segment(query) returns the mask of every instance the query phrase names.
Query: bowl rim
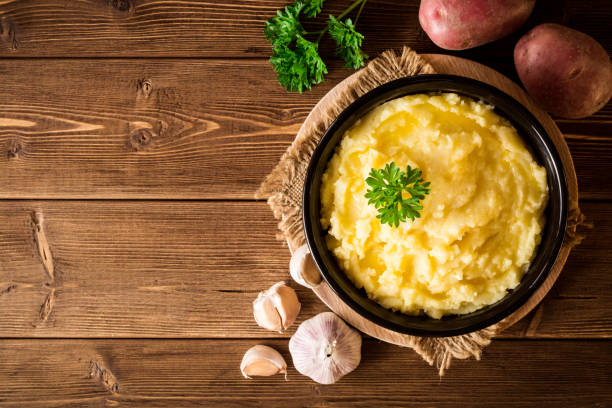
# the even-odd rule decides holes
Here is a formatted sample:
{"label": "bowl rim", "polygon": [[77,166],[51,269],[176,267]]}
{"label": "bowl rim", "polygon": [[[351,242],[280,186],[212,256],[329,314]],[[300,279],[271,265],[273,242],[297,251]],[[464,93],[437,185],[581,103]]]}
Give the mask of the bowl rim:
{"label": "bowl rim", "polygon": [[[319,141],[310,159],[305,178],[302,197],[302,219],[306,241],[312,256],[322,276],[339,298],[362,317],[371,322],[397,333],[427,337],[446,337],[470,333],[490,326],[504,319],[524,305],[547,278],[558,257],[564,239],[567,220],[568,204],[568,196],[567,183],[563,163],[554,143],[542,125],[530,111],[514,98],[496,87],[474,79],[460,76],[443,74],[426,74],[415,76],[400,78],[376,87],[358,98],[342,111],[326,130]],[[530,149],[549,160],[555,172],[554,178],[547,167],[547,184],[549,188],[549,195],[546,212],[548,213],[553,191],[558,192],[558,216],[553,219],[548,215],[536,253],[521,282],[539,257],[544,243],[544,233],[547,228],[553,228],[552,248],[548,249],[549,257],[542,260],[543,264],[529,285],[519,293],[520,284],[497,302],[463,315],[451,315],[458,319],[473,316],[485,309],[496,311],[491,313],[473,323],[449,329],[439,328],[432,330],[401,325],[378,316],[357,302],[343,290],[338,282],[331,276],[315,242],[313,223],[310,215],[311,203],[311,194],[314,175],[324,150],[340,127],[349,121],[349,126],[369,111],[386,102],[406,95],[422,93],[445,93],[447,92],[462,94],[476,100],[500,99],[513,111],[511,115],[506,111],[500,115],[508,120],[516,127],[518,117],[524,120],[519,127],[531,130],[545,149],[537,148],[531,140],[518,129],[520,137]],[[417,84],[426,84],[437,85],[430,90],[400,92],[385,100],[385,96]],[[382,99],[356,117],[354,115],[367,104],[378,99]],[[488,95],[489,97],[469,95],[466,87]],[[425,319],[443,323],[444,319],[435,319],[426,316]],[[333,147],[334,151],[342,137],[341,135]],[[380,308],[388,310],[376,302],[372,301]],[[320,200],[313,204],[320,206]],[[326,170],[329,157],[324,165]]]}

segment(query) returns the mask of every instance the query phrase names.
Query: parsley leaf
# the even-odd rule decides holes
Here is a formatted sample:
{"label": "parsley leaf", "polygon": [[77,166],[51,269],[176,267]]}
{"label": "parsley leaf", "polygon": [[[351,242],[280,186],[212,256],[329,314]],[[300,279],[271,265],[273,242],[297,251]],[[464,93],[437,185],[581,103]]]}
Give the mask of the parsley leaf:
{"label": "parsley leaf", "polygon": [[304,13],[307,17],[312,18],[316,17],[321,11],[323,4],[324,0],[307,0],[307,2],[304,9]]}
{"label": "parsley leaf", "polygon": [[336,50],[336,54],[344,60],[346,67],[356,69],[365,65],[365,61],[368,57],[361,49],[362,41],[364,36],[355,30],[355,27],[350,17],[343,22],[338,20],[330,14],[328,24],[330,36],[335,40],[337,46]]}
{"label": "parsley leaf", "polygon": [[306,89],[311,89],[312,85],[318,84],[324,80],[324,76],[327,72],[327,68],[318,53],[318,45],[303,38],[298,34],[295,50],[291,50],[288,46],[280,46],[274,49],[274,53],[270,60],[277,74],[278,81],[288,90],[302,92]]}
{"label": "parsley leaf", "polygon": [[[336,18],[330,15],[330,20],[324,28],[318,31],[306,31],[300,21],[300,17],[316,17],[321,11],[324,0],[298,0],[282,9],[277,11],[277,14],[265,23],[264,32],[266,39],[271,42],[273,51],[270,61],[277,74],[278,81],[288,90],[302,92],[310,89],[314,85],[324,81],[324,76],[328,71],[318,52],[318,46],[322,38],[328,31],[337,44],[337,54],[343,58],[347,67],[359,68],[364,65],[364,60],[368,57],[360,50],[363,36],[355,30],[355,26],[350,19],[340,21],[359,6],[355,19],[355,23],[368,0],[355,0]],[[304,37],[317,35],[316,40],[310,41]]]}
{"label": "parsley leaf", "polygon": [[[365,196],[368,200],[368,204],[373,204],[378,210],[377,218],[384,224],[397,227],[400,222],[404,222],[409,218],[413,221],[421,216],[419,211],[423,209],[421,202],[430,191],[430,183],[423,180],[421,171],[408,165],[405,172],[391,162],[381,169],[372,168],[366,181],[371,188],[367,190]],[[410,197],[404,199],[404,193],[408,193]]]}
{"label": "parsley leaf", "polygon": [[284,10],[278,10],[277,15],[269,20],[265,24],[264,33],[267,40],[272,42],[272,46],[275,48],[277,47],[288,46],[297,39],[297,36],[304,34],[305,31],[299,20],[299,15],[304,7],[304,3],[297,1],[294,4],[286,6]]}

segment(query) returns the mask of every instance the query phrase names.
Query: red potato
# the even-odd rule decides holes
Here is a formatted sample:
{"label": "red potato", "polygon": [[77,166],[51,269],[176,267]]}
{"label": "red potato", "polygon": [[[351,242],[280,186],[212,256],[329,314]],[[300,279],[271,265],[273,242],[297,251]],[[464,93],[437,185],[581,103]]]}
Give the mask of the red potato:
{"label": "red potato", "polygon": [[499,39],[515,31],[527,20],[535,5],[535,0],[422,0],[420,4],[419,15],[420,24],[431,40],[440,47],[449,50],[461,50],[476,47]]}
{"label": "red potato", "polygon": [[606,50],[593,38],[581,32],[556,24],[541,24],[525,34],[516,45],[514,51],[514,61],[519,77],[530,95],[547,111],[564,118],[582,118],[591,115],[603,107],[612,96],[612,64]]}

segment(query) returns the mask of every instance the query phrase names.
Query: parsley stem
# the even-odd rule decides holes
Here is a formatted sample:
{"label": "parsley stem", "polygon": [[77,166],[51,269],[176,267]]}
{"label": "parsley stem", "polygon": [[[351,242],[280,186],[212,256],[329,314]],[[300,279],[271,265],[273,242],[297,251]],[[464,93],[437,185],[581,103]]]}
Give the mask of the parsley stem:
{"label": "parsley stem", "polygon": [[322,30],[316,40],[316,44],[318,44],[324,35],[328,30],[328,25],[326,28]]}
{"label": "parsley stem", "polygon": [[358,20],[363,9],[367,1],[368,0],[363,0],[355,18],[354,25],[356,27]]}
{"label": "parsley stem", "polygon": [[312,35],[319,34],[324,31],[323,28],[322,30],[314,31],[308,31],[304,32],[304,35]]}
{"label": "parsley stem", "polygon": [[[363,4],[364,4],[368,1],[366,0],[356,0],[343,12],[337,17],[338,21],[344,17],[348,14],[356,7],[362,4],[362,6],[359,12],[360,13],[363,8]],[[329,28],[329,24],[327,27],[322,30],[321,31],[316,41],[314,42],[318,44],[324,35],[328,30]]]}
{"label": "parsley stem", "polygon": [[340,14],[337,18],[339,20],[346,16],[349,13],[356,7],[360,4],[363,3],[364,3],[368,0],[357,0],[349,6],[344,12]]}

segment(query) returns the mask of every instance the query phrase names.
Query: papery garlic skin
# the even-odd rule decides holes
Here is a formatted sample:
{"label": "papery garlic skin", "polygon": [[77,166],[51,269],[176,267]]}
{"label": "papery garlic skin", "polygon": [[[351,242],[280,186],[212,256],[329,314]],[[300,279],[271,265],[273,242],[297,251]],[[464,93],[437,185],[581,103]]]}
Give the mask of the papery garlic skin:
{"label": "papery garlic skin", "polygon": [[309,288],[313,288],[319,285],[321,281],[321,276],[308,247],[305,243],[293,253],[290,262],[290,273],[292,278],[301,285]]}
{"label": "papery garlic skin", "polygon": [[278,282],[267,290],[260,293],[253,303],[253,311],[254,317],[258,325],[266,329],[281,332],[291,326],[297,317],[301,309],[301,305],[294,290],[283,282]]}
{"label": "papery garlic skin", "polygon": [[263,345],[256,345],[251,348],[244,354],[240,368],[242,373],[245,378],[251,378],[251,376],[269,376],[282,373],[286,376],[287,370],[287,365],[281,354],[273,348]]}
{"label": "papery garlic skin", "polygon": [[350,327],[341,319],[332,312],[324,312],[302,323],[290,340],[289,348],[294,365],[298,372],[309,377],[320,384],[331,384],[352,371],[359,365],[361,358],[361,346],[362,342],[361,335],[355,330]]}

